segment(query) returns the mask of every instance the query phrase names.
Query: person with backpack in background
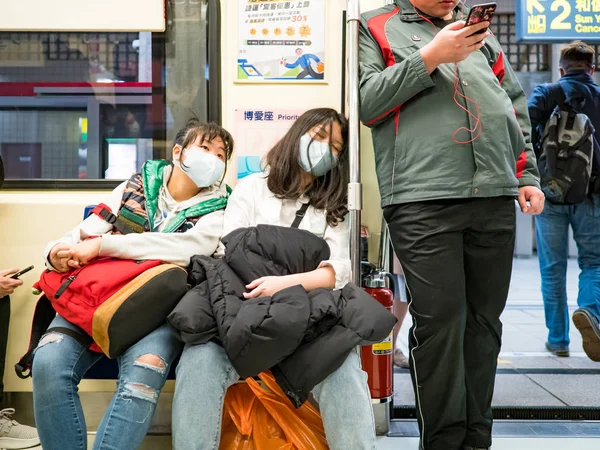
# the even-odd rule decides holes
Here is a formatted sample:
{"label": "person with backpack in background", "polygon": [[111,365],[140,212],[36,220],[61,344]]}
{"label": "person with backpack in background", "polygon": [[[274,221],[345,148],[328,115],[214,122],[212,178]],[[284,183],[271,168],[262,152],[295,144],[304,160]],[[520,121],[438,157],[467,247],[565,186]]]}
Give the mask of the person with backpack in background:
{"label": "person with backpack in background", "polygon": [[600,184],[598,178],[600,171],[598,142],[600,142],[600,87],[593,79],[595,55],[593,48],[581,41],[574,41],[561,51],[560,64],[561,78],[558,83],[540,85],[533,91],[527,103],[532,124],[532,140],[536,146],[536,154],[540,171],[542,188],[548,200],[542,214],[536,218],[536,234],[538,255],[542,280],[542,292],[545,310],[546,325],[549,331],[546,346],[548,351],[558,356],[569,357],[569,321],[566,286],[566,277],[568,253],[568,229],[571,224],[578,249],[578,262],[581,272],[579,279],[578,309],[573,313],[573,322],[582,334],[584,352],[594,361],[600,361]]}
{"label": "person with backpack in background", "polygon": [[[117,214],[115,222],[103,219],[104,215],[91,215],[59,240],[48,244],[45,254],[48,269],[63,273],[83,267],[98,258],[107,257],[134,261],[158,260],[187,268],[193,255],[211,256],[216,250],[223,230],[224,212],[229,192],[223,180],[234,144],[231,134],[216,124],[206,124],[193,119],[177,133],[172,150],[172,161],[160,160],[146,162],[141,171],[113,190],[102,206]],[[58,314],[39,343],[34,353],[32,370],[35,419],[44,450],[87,450],[87,433],[83,411],[77,387],[90,368],[104,356],[76,340],[77,327]],[[97,430],[93,448],[97,450],[120,449],[134,450],[140,446],[149,428],[160,393],[175,359],[184,347],[165,323],[140,340],[118,357],[119,375],[116,391]],[[133,229],[137,223],[142,231],[125,233],[125,225]]]}

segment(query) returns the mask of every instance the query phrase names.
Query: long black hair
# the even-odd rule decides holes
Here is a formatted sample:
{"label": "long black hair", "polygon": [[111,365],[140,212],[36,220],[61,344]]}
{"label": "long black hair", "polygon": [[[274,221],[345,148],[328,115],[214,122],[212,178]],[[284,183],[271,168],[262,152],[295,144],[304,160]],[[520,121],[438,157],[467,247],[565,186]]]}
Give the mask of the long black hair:
{"label": "long black hair", "polygon": [[[308,197],[311,205],[316,209],[325,211],[328,225],[335,226],[341,222],[348,211],[347,206],[347,192],[349,176],[349,167],[347,147],[348,124],[344,116],[333,109],[327,108],[318,108],[307,111],[298,118],[287,133],[267,154],[265,160],[268,169],[267,182],[268,188],[277,197],[283,199],[296,199],[304,195]],[[333,123],[337,123],[341,126],[343,146],[338,155],[338,165],[324,175],[315,178],[309,186],[305,186],[303,173],[304,169],[300,166],[299,157],[299,148],[301,138],[312,129],[320,125],[329,132],[329,144],[332,148]]]}

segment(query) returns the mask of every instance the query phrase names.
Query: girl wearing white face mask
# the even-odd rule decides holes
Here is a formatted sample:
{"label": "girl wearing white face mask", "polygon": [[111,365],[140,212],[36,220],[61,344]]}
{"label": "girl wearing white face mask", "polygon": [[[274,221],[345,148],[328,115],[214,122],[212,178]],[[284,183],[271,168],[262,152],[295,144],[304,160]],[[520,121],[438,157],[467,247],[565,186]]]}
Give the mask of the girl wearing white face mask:
{"label": "girl wearing white face mask", "polygon": [[[345,143],[347,138],[347,121],[333,109],[321,108],[307,111],[294,123],[286,135],[266,155],[266,174],[251,175],[239,181],[229,201],[225,214],[224,235],[238,228],[266,224],[290,227],[303,204],[309,204],[299,227],[324,238],[331,250],[331,259],[321,262],[318,269],[310,272],[278,277],[267,277],[255,280],[247,286],[246,299],[270,296],[287,287],[301,285],[309,291],[319,288],[342,289],[349,281],[350,269],[348,220],[344,220],[347,211],[348,161]],[[223,401],[227,388],[236,382],[239,377],[221,346],[211,342],[200,345],[186,345],[177,369],[177,381],[173,407],[173,440],[175,450],[216,450],[219,444]],[[373,424],[371,404],[365,373],[361,370],[359,355],[353,351],[342,366],[315,387],[313,393],[319,404],[329,445],[332,450],[375,450],[375,432]]]}
{"label": "girl wearing white face mask", "polygon": [[[227,131],[214,124],[206,124],[193,120],[178,132],[173,148],[173,161],[147,161],[141,172],[119,186],[104,201],[102,209],[115,214],[118,219],[113,225],[97,215],[91,215],[59,240],[49,244],[45,253],[48,269],[64,272],[81,267],[99,256],[138,260],[156,259],[186,267],[194,254],[211,255],[215,252],[222,232],[224,212],[228,196],[227,187],[222,182],[228,161],[233,151],[233,139]],[[83,414],[76,387],[87,372],[102,356],[60,332],[52,332],[44,337],[36,350],[32,369],[35,418],[43,450],[87,449],[87,436]],[[118,358],[120,372],[117,390],[97,431],[93,449],[135,449],[139,447],[149,427],[159,394],[170,371],[172,362],[181,351],[183,345],[177,340],[165,324],[142,339]],[[58,315],[49,328],[72,328],[71,324]]]}

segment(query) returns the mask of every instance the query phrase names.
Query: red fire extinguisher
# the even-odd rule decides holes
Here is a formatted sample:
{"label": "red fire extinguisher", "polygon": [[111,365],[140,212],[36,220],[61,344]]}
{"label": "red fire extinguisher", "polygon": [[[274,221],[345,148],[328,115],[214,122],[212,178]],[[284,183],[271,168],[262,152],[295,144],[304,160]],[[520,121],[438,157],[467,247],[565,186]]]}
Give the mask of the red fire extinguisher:
{"label": "red fire extinguisher", "polygon": [[[371,345],[362,347],[362,363],[363,369],[368,373],[368,383],[373,403],[386,403],[391,402],[393,395],[393,330],[388,337],[381,342]],[[372,264],[366,262],[362,262],[363,272],[363,287],[365,291],[392,313],[393,313],[393,299],[394,295],[392,290],[386,287],[386,278],[390,280],[390,284],[394,282],[393,277],[389,273],[381,271]]]}

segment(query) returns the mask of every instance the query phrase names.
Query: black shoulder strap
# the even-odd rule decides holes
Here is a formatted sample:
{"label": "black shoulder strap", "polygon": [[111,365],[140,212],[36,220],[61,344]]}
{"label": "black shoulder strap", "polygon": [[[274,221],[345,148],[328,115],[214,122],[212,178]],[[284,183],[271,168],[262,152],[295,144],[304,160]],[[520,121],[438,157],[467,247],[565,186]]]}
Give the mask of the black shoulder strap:
{"label": "black shoulder strap", "polygon": [[22,379],[26,379],[31,376],[31,366],[33,358],[33,354],[39,343],[43,335],[54,331],[71,337],[81,344],[86,348],[92,345],[93,339],[81,329],[75,330],[70,328],[58,327],[48,328],[51,322],[55,319],[56,313],[51,303],[46,296],[41,297],[36,306],[33,319],[31,334],[28,351],[19,361],[14,367],[18,377]]}
{"label": "black shoulder strap", "polygon": [[554,114],[557,106],[563,111],[566,107],[565,103],[566,99],[565,94],[560,82],[547,84],[547,94],[545,98],[547,116],[545,117],[544,122],[539,125],[538,142],[534,143],[534,150],[538,159],[543,152],[543,143],[546,136],[546,132],[548,131],[548,122]]}
{"label": "black shoulder strap", "polygon": [[22,379],[26,379],[31,375],[30,372],[33,352],[37,346],[41,338],[56,315],[56,313],[51,303],[46,296],[42,296],[38,301],[35,308],[32,324],[29,344],[27,352],[19,361],[15,366],[15,371],[18,377]]}
{"label": "black shoulder strap", "polygon": [[295,219],[291,226],[293,228],[298,228],[304,217],[308,208],[311,205],[308,203],[306,203],[301,206],[301,208],[297,210]]}
{"label": "black shoulder strap", "polygon": [[[557,83],[550,84],[549,89],[551,96],[552,100],[554,101],[555,105],[560,106],[561,110],[567,108],[566,101],[567,101],[565,92],[560,82],[555,82]],[[553,106],[552,110],[555,108]]]}
{"label": "black shoulder strap", "polygon": [[560,108],[563,111],[568,112],[568,117],[565,126],[565,130],[572,130],[574,125],[577,114],[581,112],[582,105],[577,100],[572,98],[568,99],[565,91],[560,81],[550,86],[551,95],[555,102]]}
{"label": "black shoulder strap", "polygon": [[594,147],[592,168],[592,172],[590,181],[591,187],[590,191],[590,195],[593,194],[600,193],[600,144],[596,138],[594,133],[592,133],[593,143]]}
{"label": "black shoulder strap", "polygon": [[91,346],[94,342],[91,336],[90,336],[84,331],[78,327],[77,330],[71,328],[59,327],[53,327],[47,329],[45,334],[55,332],[63,334],[72,338],[83,346],[87,348]]}
{"label": "black shoulder strap", "polygon": [[88,215],[96,215],[104,220],[108,223],[112,225],[119,232],[124,235],[132,233],[139,233],[143,232],[143,228],[141,231],[133,228],[127,221],[123,220],[120,215],[115,215],[109,207],[102,203],[93,208]]}

